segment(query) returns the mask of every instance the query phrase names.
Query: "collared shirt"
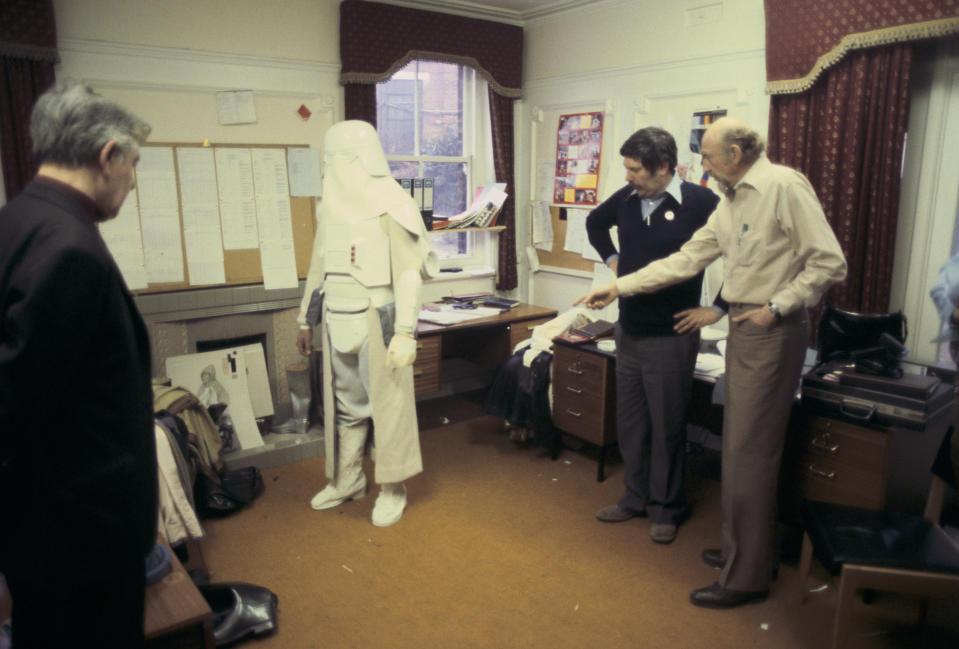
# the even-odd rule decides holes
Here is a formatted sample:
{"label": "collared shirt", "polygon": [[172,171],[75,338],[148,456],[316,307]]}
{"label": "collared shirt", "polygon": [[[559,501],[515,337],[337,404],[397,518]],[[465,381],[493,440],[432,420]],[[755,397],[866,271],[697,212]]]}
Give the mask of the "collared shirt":
{"label": "collared shirt", "polygon": [[617,286],[621,295],[652,292],[698,273],[718,257],[724,256],[726,261],[722,298],[731,303],[762,304],[774,301],[784,315],[800,308],[815,305],[829,287],[845,278],[846,264],[842,251],[810,183],[801,173],[781,165],[776,165],[761,156],[735,186],[734,198],[724,197],[708,220],[678,252],[617,280]]}
{"label": "collared shirt", "polygon": [[[667,194],[673,197],[679,205],[682,205],[682,199],[681,180],[678,174],[674,173],[670,181],[663,192],[652,198],[645,198],[639,195],[635,188],[629,195],[628,200],[635,198],[640,201],[643,219],[647,226],[649,226],[651,214],[656,210],[666,197]],[[613,254],[603,261],[608,266],[619,258],[619,254]]]}

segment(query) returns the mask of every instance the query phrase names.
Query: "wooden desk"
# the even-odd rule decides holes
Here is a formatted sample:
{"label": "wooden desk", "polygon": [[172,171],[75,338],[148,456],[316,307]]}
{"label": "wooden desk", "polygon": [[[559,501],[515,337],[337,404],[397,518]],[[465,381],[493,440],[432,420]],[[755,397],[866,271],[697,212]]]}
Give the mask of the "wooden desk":
{"label": "wooden desk", "polygon": [[212,610],[174,553],[171,551],[173,568],[164,578],[146,587],[144,631],[147,649],[215,649],[212,625]]}
{"label": "wooden desk", "polygon": [[417,327],[417,357],[414,366],[415,393],[419,395],[439,390],[442,383],[442,359],[447,358],[464,358],[492,371],[509,357],[514,346],[531,335],[532,328],[553,319],[558,314],[555,310],[527,304],[521,305],[497,315],[473,319],[460,323],[446,326],[420,322]]}

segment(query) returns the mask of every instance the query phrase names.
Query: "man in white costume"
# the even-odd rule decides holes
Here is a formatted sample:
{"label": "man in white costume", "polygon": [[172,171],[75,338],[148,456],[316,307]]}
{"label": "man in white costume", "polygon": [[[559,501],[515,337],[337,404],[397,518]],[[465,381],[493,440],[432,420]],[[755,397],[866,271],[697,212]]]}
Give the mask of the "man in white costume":
{"label": "man in white costume", "polygon": [[305,356],[310,354],[313,329],[320,322],[324,345],[323,362],[324,428],[326,433],[326,472],[331,481],[310,500],[312,509],[328,509],[364,495],[368,486],[361,462],[372,421],[375,438],[375,481],[382,486],[371,516],[373,525],[389,526],[401,519],[407,500],[404,481],[422,471],[412,371],[416,353],[415,332],[419,310],[422,279],[432,277],[439,267],[430,243],[417,205],[392,177],[375,128],[363,121],[350,120],[333,125],[325,136],[323,195],[319,208],[317,232],[299,318],[298,350]]}

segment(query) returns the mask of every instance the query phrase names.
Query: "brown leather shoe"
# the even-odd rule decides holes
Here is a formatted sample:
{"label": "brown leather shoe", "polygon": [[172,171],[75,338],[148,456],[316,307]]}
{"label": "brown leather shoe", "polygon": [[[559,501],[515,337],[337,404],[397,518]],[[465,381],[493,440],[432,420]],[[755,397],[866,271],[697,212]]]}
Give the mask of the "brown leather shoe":
{"label": "brown leather shoe", "polygon": [[645,516],[645,512],[635,512],[637,511],[621,508],[617,503],[603,508],[595,514],[596,518],[601,521],[610,523],[621,522],[628,520],[634,517],[638,517]]}
{"label": "brown leather shoe", "polygon": [[697,606],[708,608],[724,609],[733,608],[744,604],[764,601],[768,596],[769,590],[753,591],[740,591],[728,589],[716,582],[710,586],[692,591],[690,595],[690,602]]}

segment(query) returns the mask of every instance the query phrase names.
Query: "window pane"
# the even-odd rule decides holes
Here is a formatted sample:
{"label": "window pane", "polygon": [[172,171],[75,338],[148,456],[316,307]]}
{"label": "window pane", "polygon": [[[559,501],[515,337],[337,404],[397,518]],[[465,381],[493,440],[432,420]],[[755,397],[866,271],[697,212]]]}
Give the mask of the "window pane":
{"label": "window pane", "polygon": [[421,101],[420,124],[420,155],[439,156],[463,156],[463,129],[462,112],[463,90],[463,67],[454,64],[425,61],[420,61],[418,69],[418,78],[420,82]]}
{"label": "window pane", "polygon": [[458,233],[452,232],[438,232],[430,235],[430,241],[434,250],[439,258],[442,260],[466,256],[469,254],[469,233],[465,232]]}
{"label": "window pane", "polygon": [[376,85],[377,107],[377,130],[386,155],[416,155],[415,146],[415,76],[416,63],[412,62],[394,74],[389,81]]}
{"label": "window pane", "polygon": [[424,166],[423,176],[429,178],[434,178],[434,215],[441,216],[452,216],[463,212],[467,206],[467,177],[468,171],[466,163],[458,162],[443,163],[439,162],[426,162]]}
{"label": "window pane", "polygon": [[420,176],[419,169],[419,163],[414,161],[388,161],[392,177],[396,179],[402,179],[407,178],[411,179]]}

